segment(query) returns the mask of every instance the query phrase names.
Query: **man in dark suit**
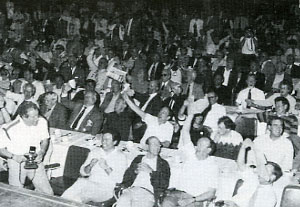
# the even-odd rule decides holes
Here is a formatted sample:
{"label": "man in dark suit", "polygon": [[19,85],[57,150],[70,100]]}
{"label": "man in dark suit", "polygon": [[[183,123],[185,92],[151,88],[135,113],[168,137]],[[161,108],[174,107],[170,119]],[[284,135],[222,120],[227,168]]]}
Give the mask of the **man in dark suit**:
{"label": "man in dark suit", "polygon": [[158,53],[155,53],[152,58],[152,63],[148,64],[147,68],[148,72],[148,79],[149,81],[156,80],[160,80],[162,75],[162,71],[164,67],[164,66],[160,61],[160,57]]}
{"label": "man in dark suit", "polygon": [[213,82],[214,84],[212,88],[215,93],[216,93],[218,98],[217,103],[223,105],[232,105],[232,93],[230,89],[226,86],[222,85],[224,80],[224,78],[222,74],[218,74],[217,72],[214,76],[214,80]]}
{"label": "man in dark suit", "polygon": [[[287,73],[285,72],[286,68],[286,64],[282,62],[277,62],[276,67],[275,65],[276,71],[276,73],[271,75],[269,79],[266,80],[265,88],[265,92],[278,92],[280,91],[280,87],[279,86],[281,81],[286,81],[292,84],[292,80],[291,76]],[[283,75],[283,79],[282,77]]]}
{"label": "man in dark suit", "polygon": [[196,68],[194,67],[197,66],[199,59],[200,61],[201,55],[202,54],[200,48],[196,48],[193,53],[193,57],[190,57],[189,59],[188,66],[192,68]]}
{"label": "man in dark suit", "polygon": [[[73,98],[72,101],[76,102],[80,102],[83,103],[84,99],[84,94],[88,91],[95,91],[96,86],[96,82],[93,80],[89,79],[85,81],[85,86],[84,90],[81,90],[76,93]],[[97,100],[95,104],[98,108],[100,104],[100,96],[97,92],[96,96],[97,94]]]}
{"label": "man in dark suit", "polygon": [[67,93],[71,88],[71,87],[67,85],[64,89],[62,95],[61,101],[63,105],[72,111],[72,112],[69,119],[67,123],[67,127],[68,129],[90,134],[95,135],[101,130],[103,122],[103,113],[100,113],[99,109],[95,104],[97,99],[96,92],[90,91],[86,92],[84,96],[84,100],[83,103],[70,101],[67,97]]}
{"label": "man in dark suit", "polygon": [[160,85],[160,95],[162,100],[164,100],[170,97],[171,95],[171,87],[174,82],[171,79],[170,81],[171,77],[171,71],[168,69],[164,69],[162,72],[162,77]]}
{"label": "man in dark suit", "polygon": [[[148,90],[148,94],[146,95],[140,94],[136,94],[134,98],[140,102],[139,106],[141,109],[143,111],[154,116],[157,116],[163,105],[163,103],[159,94],[159,82],[154,80],[149,83]],[[135,141],[139,142],[143,135],[144,135],[146,128],[146,124],[142,122],[141,118],[138,116],[136,116],[134,121],[133,124],[133,136],[135,140]]]}
{"label": "man in dark suit", "polygon": [[41,115],[45,117],[48,121],[48,126],[53,128],[66,129],[66,125],[68,117],[67,110],[62,104],[58,103],[58,97],[56,93],[52,92],[48,92],[44,94],[44,99],[40,107],[40,109]]}
{"label": "man in dark suit", "polygon": [[300,66],[294,64],[294,59],[295,59],[293,55],[294,54],[290,54],[287,56],[287,60],[286,73],[287,73],[291,75],[291,78],[298,78],[299,80],[300,76]]}
{"label": "man in dark suit", "polygon": [[223,66],[218,67],[218,68],[215,73],[215,74],[218,73],[222,75],[223,75],[224,80],[223,85],[228,87],[231,91],[236,87],[238,78],[238,72],[235,68],[234,66],[234,62],[233,58],[229,57],[228,57],[226,61],[226,65],[225,67]]}
{"label": "man in dark suit", "polygon": [[177,118],[178,117],[178,113],[183,104],[185,99],[186,99],[186,96],[182,95],[182,92],[183,90],[180,84],[175,82],[174,81],[171,85],[171,96],[164,100],[164,106],[165,106],[169,107],[172,112],[173,117]]}
{"label": "man in dark suit", "polygon": [[197,72],[193,70],[194,71],[189,71],[187,75],[187,83],[186,83],[182,85],[183,91],[183,95],[185,95],[189,97],[193,96],[194,98],[194,100],[196,100],[200,99],[204,97],[203,85],[201,84],[195,83],[195,80],[197,76]]}
{"label": "man in dark suit", "polygon": [[255,87],[263,91],[264,91],[265,85],[265,76],[263,73],[259,72],[259,63],[256,61],[251,61],[250,64],[250,71],[248,72],[242,73],[241,78],[238,84],[237,85],[236,91],[237,93],[243,89],[247,87],[247,85],[246,81],[249,74],[254,74],[256,79],[256,82]]}
{"label": "man in dark suit", "polygon": [[86,76],[86,72],[84,68],[79,67],[79,66],[77,63],[77,59],[75,55],[69,53],[68,60],[61,65],[59,73],[62,75],[63,75],[64,79],[66,82],[72,79],[75,79],[77,85],[83,87],[85,82]]}
{"label": "man in dark suit", "polygon": [[111,91],[107,93],[106,94],[104,99],[100,107],[100,111],[106,113],[110,113],[114,111],[114,108],[116,100],[119,98],[121,90],[121,86],[119,81],[113,80],[111,84]]}

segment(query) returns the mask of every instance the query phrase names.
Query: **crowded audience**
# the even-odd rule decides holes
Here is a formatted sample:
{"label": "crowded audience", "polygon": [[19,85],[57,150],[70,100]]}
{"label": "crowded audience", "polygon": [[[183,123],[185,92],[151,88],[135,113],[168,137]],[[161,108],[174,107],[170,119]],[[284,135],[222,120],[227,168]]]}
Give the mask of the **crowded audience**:
{"label": "crowded audience", "polygon": [[[280,199],[272,187],[284,174],[300,171],[300,134],[298,125],[300,117],[300,31],[298,27],[300,10],[297,5],[273,4],[274,10],[268,10],[265,4],[260,1],[252,5],[258,10],[252,13],[250,7],[244,14],[241,8],[236,11],[228,6],[216,5],[209,1],[192,2],[184,4],[167,1],[162,2],[138,0],[124,1],[104,0],[83,2],[75,0],[69,4],[58,1],[33,2],[29,8],[16,1],[8,0],[0,8],[0,167],[6,164],[8,173],[8,185],[25,188],[29,179],[36,191],[51,195],[57,195],[51,187],[51,176],[45,168],[45,162],[55,150],[50,130],[62,130],[78,134],[79,138],[90,135],[100,143],[90,153],[78,171],[79,178],[61,196],[66,199],[98,206],[111,206],[111,200],[117,207],[164,206],[196,207],[212,204],[230,207],[276,207]],[[235,153],[228,156],[237,162],[237,171],[244,176],[244,184],[228,199],[218,201],[221,171],[215,159],[217,155],[227,159],[229,151]],[[182,168],[177,182],[172,182],[173,166],[163,154],[163,150],[180,152],[180,164]],[[26,166],[28,149],[35,152],[36,169]],[[128,149],[123,149],[121,144],[138,145],[137,153],[129,159],[126,155]],[[243,126],[245,131],[254,131],[250,138],[236,120],[250,120],[254,125]],[[280,14],[281,6],[285,6],[288,14]]]}

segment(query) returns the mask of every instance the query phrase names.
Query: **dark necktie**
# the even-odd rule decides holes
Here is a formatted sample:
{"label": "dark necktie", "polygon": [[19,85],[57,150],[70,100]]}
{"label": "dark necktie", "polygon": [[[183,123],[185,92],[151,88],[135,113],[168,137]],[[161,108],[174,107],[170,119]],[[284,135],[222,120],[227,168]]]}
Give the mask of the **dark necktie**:
{"label": "dark necktie", "polygon": [[245,180],[239,179],[238,179],[235,186],[234,191],[232,196],[235,196],[238,192],[239,188],[243,185],[244,181]]}
{"label": "dark necktie", "polygon": [[202,121],[204,122],[208,114],[211,110],[212,109],[212,105],[210,103],[209,106],[202,112],[204,120]]}
{"label": "dark necktie", "polygon": [[154,80],[155,78],[155,63],[153,63],[152,67],[151,65],[150,79],[150,80]]}
{"label": "dark necktie", "polygon": [[194,27],[194,37],[197,37],[197,24],[195,23],[193,27]]}
{"label": "dark necktie", "polygon": [[72,130],[76,129],[78,124],[80,120],[84,114],[86,110],[87,107],[85,106],[84,105],[83,109],[79,114],[71,126],[71,129],[74,129]]}
{"label": "dark necktie", "polygon": [[[247,99],[251,99],[251,89],[249,89],[248,94],[248,95]],[[247,105],[247,108],[249,108],[251,107]]]}
{"label": "dark necktie", "polygon": [[166,83],[162,82],[161,90],[164,90],[165,84]]}

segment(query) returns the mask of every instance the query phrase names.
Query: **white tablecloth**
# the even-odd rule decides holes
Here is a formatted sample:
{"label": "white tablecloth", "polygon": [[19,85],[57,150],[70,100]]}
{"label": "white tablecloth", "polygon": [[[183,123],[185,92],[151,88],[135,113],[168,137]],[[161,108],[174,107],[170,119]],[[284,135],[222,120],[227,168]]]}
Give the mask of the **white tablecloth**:
{"label": "white tablecloth", "polygon": [[[76,132],[61,130],[63,141],[58,142],[55,140],[54,129],[51,129],[50,132],[52,138],[53,144],[53,152],[49,163],[60,163],[60,168],[53,170],[51,176],[54,177],[62,176],[63,174],[68,148],[72,145],[88,148],[91,150],[99,146],[100,141],[96,139],[90,141],[93,137],[92,135]],[[237,163],[233,160],[223,158],[215,157],[215,159],[218,165],[220,170],[219,185],[217,192],[217,200],[229,200],[233,193],[236,182],[240,177],[240,174],[237,170]],[[169,187],[176,187],[177,182],[181,179],[180,175],[181,169],[180,156],[180,151],[171,149],[162,148],[160,155],[163,159],[167,160],[170,166],[171,170],[171,174]],[[146,151],[142,150],[139,146],[139,144],[125,142],[121,141],[118,147],[125,153],[128,160],[129,165],[135,157],[140,154],[146,154]],[[287,184],[295,183],[291,178],[290,174],[284,174],[284,176],[275,183],[274,182],[274,187],[277,195],[278,203],[280,204],[281,195],[284,188]]]}

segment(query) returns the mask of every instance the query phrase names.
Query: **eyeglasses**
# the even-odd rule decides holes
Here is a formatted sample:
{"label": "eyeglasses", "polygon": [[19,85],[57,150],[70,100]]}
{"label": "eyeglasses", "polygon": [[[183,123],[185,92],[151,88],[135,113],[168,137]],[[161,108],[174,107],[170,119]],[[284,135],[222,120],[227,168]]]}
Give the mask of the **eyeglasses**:
{"label": "eyeglasses", "polygon": [[216,98],[216,96],[210,96],[212,97],[208,97],[208,99]]}
{"label": "eyeglasses", "polygon": [[168,74],[162,74],[162,76],[168,76]]}

